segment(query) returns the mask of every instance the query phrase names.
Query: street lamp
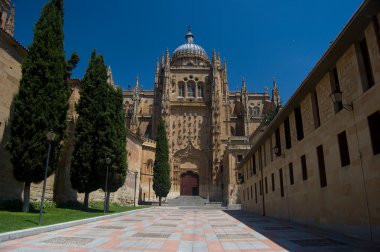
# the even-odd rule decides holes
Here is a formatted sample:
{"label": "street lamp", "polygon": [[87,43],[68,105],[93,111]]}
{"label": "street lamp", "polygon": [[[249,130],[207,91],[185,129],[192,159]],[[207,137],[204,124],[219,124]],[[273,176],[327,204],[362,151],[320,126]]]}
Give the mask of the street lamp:
{"label": "street lamp", "polygon": [[48,153],[45,167],[45,171],[44,178],[42,195],[40,205],[39,224],[40,225],[41,225],[42,217],[42,213],[44,202],[45,193],[46,187],[47,174],[49,161],[50,157],[51,145],[52,141],[54,141],[56,135],[51,129],[46,135],[47,140],[49,145],[48,146]]}
{"label": "street lamp", "polygon": [[353,104],[344,104],[342,103],[343,99],[343,93],[339,90],[335,90],[330,94],[330,98],[331,98],[334,104],[341,104],[341,106],[345,109],[349,111],[352,111],[353,109]]}
{"label": "street lamp", "polygon": [[105,158],[106,166],[106,174],[105,189],[104,206],[104,214],[106,213],[107,199],[108,183],[108,178],[109,164],[111,163],[111,159],[109,158]]}

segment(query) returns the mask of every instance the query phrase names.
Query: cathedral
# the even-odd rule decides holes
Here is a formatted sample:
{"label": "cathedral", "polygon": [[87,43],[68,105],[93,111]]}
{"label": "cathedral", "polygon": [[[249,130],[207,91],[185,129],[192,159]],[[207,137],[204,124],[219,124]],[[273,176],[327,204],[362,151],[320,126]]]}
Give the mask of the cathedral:
{"label": "cathedral", "polygon": [[[168,141],[170,169],[171,188],[168,199],[189,195],[197,196],[214,201],[234,204],[238,202],[237,179],[238,175],[235,168],[245,155],[250,145],[249,137],[259,126],[267,114],[275,109],[280,102],[280,94],[274,81],[271,96],[267,88],[261,93],[248,91],[244,79],[241,84],[241,88],[233,92],[229,88],[226,60],[221,60],[220,54],[213,51],[211,57],[201,46],[196,44],[190,27],[185,35],[185,42],[171,53],[168,49],[156,66],[153,90],[144,90],[137,79],[134,87],[123,90],[124,102],[128,132],[127,140],[128,164],[129,170],[125,184],[116,192],[111,195],[111,201],[127,203],[135,200],[137,191],[139,202],[156,200],[153,188],[153,170],[156,147],[155,138],[157,131],[157,122],[161,118],[165,121]],[[0,50],[5,57],[0,58],[0,62],[11,67],[2,69],[4,73],[0,93],[3,102],[0,106],[0,142],[5,143],[9,137],[8,123],[10,116],[13,97],[18,92],[21,75],[21,63],[28,51],[13,37],[14,31],[15,9],[10,0],[0,0],[0,48],[7,48],[11,45],[12,51]],[[82,200],[83,196],[72,189],[69,180],[77,114],[74,107],[80,98],[80,79],[69,80],[71,91],[69,102],[67,138],[63,146],[57,170],[47,181],[47,198],[60,202]],[[17,199],[21,197],[22,185],[14,179],[8,152],[0,145],[0,198]],[[31,199],[37,199],[42,189],[41,183],[31,186]],[[90,194],[90,200],[101,200],[103,193],[100,189]],[[110,67],[107,72],[109,85],[115,85]]]}
{"label": "cathedral", "polygon": [[[169,148],[170,173],[172,185],[168,198],[174,198],[181,195],[197,195],[215,201],[222,201],[222,158],[229,141],[235,137],[246,138],[253,133],[262,121],[265,114],[273,109],[281,99],[275,81],[271,98],[267,88],[264,93],[248,92],[244,79],[242,82],[241,89],[236,91],[230,91],[227,72],[227,61],[222,62],[220,54],[213,51],[211,59],[202,47],[195,43],[194,36],[190,27],[185,36],[185,43],[181,45],[170,55],[169,49],[156,66],[154,90],[141,90],[137,78],[135,88],[124,91],[124,100],[127,117],[127,127],[134,133],[146,139],[155,139],[157,128],[157,123],[160,117],[165,121]],[[153,160],[149,160],[145,166],[152,166]],[[144,183],[141,178],[142,188]],[[152,177],[152,173],[146,175]]]}

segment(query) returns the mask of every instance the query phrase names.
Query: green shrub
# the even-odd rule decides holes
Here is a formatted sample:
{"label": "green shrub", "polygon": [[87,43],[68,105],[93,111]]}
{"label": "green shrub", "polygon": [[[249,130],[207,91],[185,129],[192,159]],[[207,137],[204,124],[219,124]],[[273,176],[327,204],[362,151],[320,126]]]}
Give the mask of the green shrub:
{"label": "green shrub", "polygon": [[20,211],[22,209],[22,205],[23,205],[21,200],[1,200],[0,203],[0,210],[15,211]]}

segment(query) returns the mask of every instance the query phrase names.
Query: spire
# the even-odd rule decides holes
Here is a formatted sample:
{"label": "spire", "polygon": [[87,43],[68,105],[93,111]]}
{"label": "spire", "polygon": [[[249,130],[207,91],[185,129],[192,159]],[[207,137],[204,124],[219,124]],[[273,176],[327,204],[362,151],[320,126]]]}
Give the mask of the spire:
{"label": "spire", "polygon": [[185,36],[186,44],[194,44],[194,36],[191,30],[191,28],[192,27],[188,26],[188,30]]}
{"label": "spire", "polygon": [[111,68],[112,67],[108,66],[107,71],[107,83],[112,86],[113,86],[114,88],[115,84],[113,80],[113,77]]}
{"label": "spire", "polygon": [[162,52],[161,63],[161,67],[162,69],[165,65],[165,57],[163,53]]}
{"label": "spire", "polygon": [[139,87],[139,78],[140,77],[136,76],[135,89],[135,94],[138,93]]}
{"label": "spire", "polygon": [[242,85],[242,92],[245,93],[247,92],[246,83],[244,78],[243,76]]}
{"label": "spire", "polygon": [[214,48],[212,51],[212,61],[213,63],[216,59],[216,53]]}
{"label": "spire", "polygon": [[140,99],[139,96],[139,80],[138,76],[136,76],[136,80],[134,92],[133,97],[133,112],[131,120],[130,127],[131,131],[135,133],[138,131],[138,112]]}
{"label": "spire", "polygon": [[5,29],[9,35],[10,34],[13,38],[14,35],[14,31],[15,15],[15,5],[14,2],[11,8],[10,13],[7,18],[5,26]]}
{"label": "spire", "polygon": [[160,65],[158,60],[157,58],[156,65],[156,74],[160,73],[159,72],[159,67]]}
{"label": "spire", "polygon": [[227,61],[225,57],[224,59],[224,74],[226,84],[228,81],[227,66]]}
{"label": "spire", "polygon": [[155,78],[155,82],[156,86],[158,83],[160,68],[160,64],[157,58],[156,67]]}
{"label": "spire", "polygon": [[281,106],[281,102],[280,93],[277,86],[276,80],[277,79],[273,78],[273,84],[272,97],[272,101],[275,105],[277,108],[277,106]]}
{"label": "spire", "polygon": [[170,58],[169,50],[167,48],[166,50],[166,55],[165,60],[166,66],[169,66]]}
{"label": "spire", "polygon": [[277,89],[277,86],[275,77],[273,77],[273,89]]}

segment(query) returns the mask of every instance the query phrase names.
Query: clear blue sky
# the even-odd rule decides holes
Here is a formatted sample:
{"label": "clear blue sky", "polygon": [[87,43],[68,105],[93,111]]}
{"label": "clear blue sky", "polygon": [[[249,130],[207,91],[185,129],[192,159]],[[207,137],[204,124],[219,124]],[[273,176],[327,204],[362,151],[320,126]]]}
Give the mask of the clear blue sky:
{"label": "clear blue sky", "polygon": [[[137,74],[144,89],[151,89],[153,85],[156,61],[167,48],[172,52],[180,45],[184,43],[184,36],[188,25],[191,25],[195,38],[195,42],[203,47],[210,56],[213,48],[220,52],[222,58],[227,58],[230,90],[235,91],[244,76],[250,91],[264,92],[265,86],[272,87],[272,77],[276,77],[283,100],[287,101],[339,33],[363,1],[359,0],[321,0],[317,1],[293,0],[233,0],[193,0],[189,1],[169,0],[158,1],[154,0],[65,0],[65,49],[68,57],[73,51],[77,51],[81,59],[73,77],[82,78],[86,69],[91,51],[95,49],[104,56],[107,64],[111,66],[115,82],[125,88],[129,85],[133,86]],[[15,38],[27,47],[32,42],[34,25],[40,14],[42,7],[48,0],[16,0],[16,19]]]}

